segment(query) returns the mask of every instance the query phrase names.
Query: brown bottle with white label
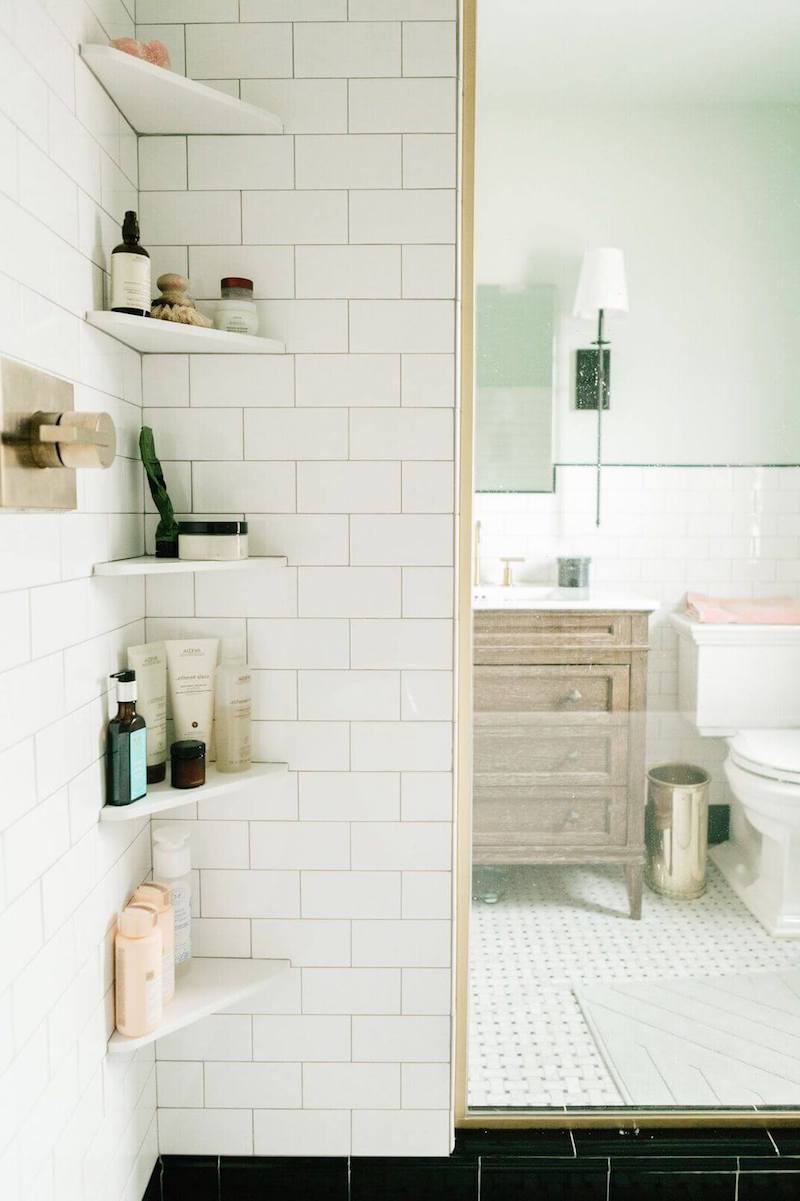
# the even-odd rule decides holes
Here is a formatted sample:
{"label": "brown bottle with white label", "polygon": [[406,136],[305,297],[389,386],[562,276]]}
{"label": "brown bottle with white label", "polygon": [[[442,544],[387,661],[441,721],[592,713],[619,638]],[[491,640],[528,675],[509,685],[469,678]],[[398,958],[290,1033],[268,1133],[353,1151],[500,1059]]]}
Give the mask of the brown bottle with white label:
{"label": "brown bottle with white label", "polygon": [[126,211],[122,230],[123,242],[114,248],[111,255],[111,311],[121,313],[149,318],[151,305],[151,267],[149,254],[139,243],[139,227],[136,211]]}

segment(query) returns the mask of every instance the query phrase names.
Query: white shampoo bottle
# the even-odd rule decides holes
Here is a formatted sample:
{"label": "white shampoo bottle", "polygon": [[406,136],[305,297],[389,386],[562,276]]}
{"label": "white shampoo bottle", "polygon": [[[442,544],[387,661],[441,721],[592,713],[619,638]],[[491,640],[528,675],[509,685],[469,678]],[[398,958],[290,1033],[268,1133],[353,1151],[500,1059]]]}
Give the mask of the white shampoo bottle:
{"label": "white shampoo bottle", "polygon": [[175,971],[188,967],[191,956],[191,854],[189,833],[173,827],[158,827],[153,833],[153,873],[155,881],[167,885],[170,891],[170,898],[174,913],[174,925]]}
{"label": "white shampoo bottle", "polygon": [[223,661],[216,671],[215,684],[215,718],[217,771],[224,773],[244,772],[250,768],[252,760],[251,731],[251,673],[246,661],[242,646],[237,640],[223,639]]}

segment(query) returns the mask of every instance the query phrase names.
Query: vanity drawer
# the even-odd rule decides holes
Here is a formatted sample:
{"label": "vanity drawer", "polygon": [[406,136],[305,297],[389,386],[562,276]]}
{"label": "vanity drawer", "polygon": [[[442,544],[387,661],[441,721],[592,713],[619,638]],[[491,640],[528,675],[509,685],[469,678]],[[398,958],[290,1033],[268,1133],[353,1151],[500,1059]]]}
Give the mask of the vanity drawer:
{"label": "vanity drawer", "polygon": [[568,666],[564,665],[516,665],[512,666],[479,666],[474,668],[474,709],[476,716],[487,713],[508,714],[551,714],[558,717],[559,723],[569,721],[573,715],[600,714],[626,714],[629,706],[629,667],[621,665]]}
{"label": "vanity drawer", "polygon": [[540,660],[542,651],[550,649],[559,651],[582,650],[593,653],[614,651],[646,638],[646,617],[642,628],[631,614],[617,613],[598,613],[510,611],[478,611],[473,613],[474,663],[524,663],[528,655],[533,663]]}
{"label": "vanity drawer", "polygon": [[474,729],[474,773],[476,785],[487,786],[555,784],[560,785],[605,785],[626,783],[628,733],[625,727],[589,717],[582,722],[556,726],[542,723],[541,719],[523,714],[476,714]]}
{"label": "vanity drawer", "polygon": [[[622,788],[566,788],[482,787],[476,780],[473,820],[473,841],[477,862],[524,862],[535,848],[579,848],[596,846],[617,847],[626,844],[626,790]],[[498,852],[498,859],[487,858],[487,852]]]}

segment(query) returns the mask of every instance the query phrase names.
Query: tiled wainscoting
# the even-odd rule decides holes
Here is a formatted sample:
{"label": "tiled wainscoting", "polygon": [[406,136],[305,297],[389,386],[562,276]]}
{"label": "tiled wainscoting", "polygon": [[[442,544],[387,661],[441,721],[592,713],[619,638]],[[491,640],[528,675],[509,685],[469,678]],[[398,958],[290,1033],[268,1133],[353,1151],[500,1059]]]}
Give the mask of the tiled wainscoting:
{"label": "tiled wainscoting", "polygon": [[794,1201],[800,1193],[800,1132],[789,1129],[630,1130],[559,1130],[545,1131],[458,1131],[455,1152],[448,1158],[336,1158],[332,1159],[193,1156],[163,1156],[156,1165],[144,1201],[260,1201],[267,1197],[280,1197],[282,1201],[423,1201],[735,1201]]}
{"label": "tiled wainscoting", "polygon": [[605,467],[602,474],[602,524],[595,527],[595,469],[588,466],[557,466],[554,493],[477,495],[474,518],[481,521],[482,579],[500,582],[499,555],[525,557],[515,570],[517,582],[556,584],[556,558],[560,555],[591,555],[591,584],[604,591],[634,591],[660,601],[651,621],[648,690],[648,762],[685,761],[704,766],[712,774],[711,804],[725,803],[727,798],[721,769],[726,747],[722,739],[700,738],[678,711],[677,637],[667,618],[689,590],[736,597],[795,596],[800,590],[800,467]]}

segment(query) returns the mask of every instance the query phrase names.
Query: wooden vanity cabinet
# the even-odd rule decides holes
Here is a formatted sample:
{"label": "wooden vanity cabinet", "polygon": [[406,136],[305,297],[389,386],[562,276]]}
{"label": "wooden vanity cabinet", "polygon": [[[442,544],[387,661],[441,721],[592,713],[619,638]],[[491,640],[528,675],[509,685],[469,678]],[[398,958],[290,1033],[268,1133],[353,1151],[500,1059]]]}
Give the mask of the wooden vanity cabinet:
{"label": "wooden vanity cabinet", "polygon": [[649,622],[646,612],[483,610],[474,612],[474,718],[473,859],[475,865],[617,863],[624,867],[632,918],[640,918],[644,860],[646,666]]}

